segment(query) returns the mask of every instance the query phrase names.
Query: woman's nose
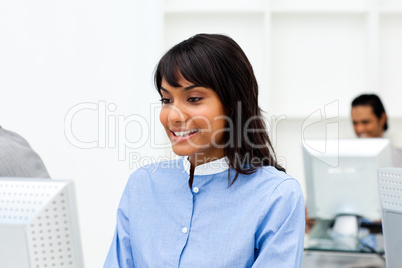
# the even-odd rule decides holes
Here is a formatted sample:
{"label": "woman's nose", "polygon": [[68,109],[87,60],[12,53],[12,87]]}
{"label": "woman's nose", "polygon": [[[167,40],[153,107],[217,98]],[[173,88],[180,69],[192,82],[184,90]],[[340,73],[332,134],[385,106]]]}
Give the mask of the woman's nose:
{"label": "woman's nose", "polygon": [[168,108],[170,108],[168,116],[168,121],[172,123],[186,122],[184,121],[186,121],[188,117],[187,115],[181,107],[182,106],[176,105],[172,105]]}

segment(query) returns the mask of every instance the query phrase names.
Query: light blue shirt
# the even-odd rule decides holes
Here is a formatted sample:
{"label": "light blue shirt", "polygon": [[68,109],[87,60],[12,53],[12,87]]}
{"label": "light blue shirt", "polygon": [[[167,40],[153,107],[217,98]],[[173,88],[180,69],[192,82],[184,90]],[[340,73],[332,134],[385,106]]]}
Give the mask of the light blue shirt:
{"label": "light blue shirt", "polygon": [[[269,166],[260,168],[251,175],[240,175],[234,184],[228,188],[228,166],[224,158],[198,166],[194,172],[193,188],[188,187],[190,163],[184,157],[180,159],[156,163],[139,169],[131,175],[123,194],[118,209],[116,231],[104,267],[135,267],[139,268],[150,267],[203,267],[266,267],[283,268],[301,267],[302,259],[305,222],[303,196],[299,183],[288,175]],[[234,177],[235,171],[231,170],[230,174]]]}

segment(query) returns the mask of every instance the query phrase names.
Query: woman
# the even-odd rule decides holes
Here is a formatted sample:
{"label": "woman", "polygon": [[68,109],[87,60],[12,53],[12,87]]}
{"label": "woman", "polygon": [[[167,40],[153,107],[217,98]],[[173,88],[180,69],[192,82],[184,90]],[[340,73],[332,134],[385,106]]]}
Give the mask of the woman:
{"label": "woman", "polygon": [[304,202],[299,183],[285,173],[283,168],[277,162],[258,105],[258,86],[251,66],[243,51],[231,38],[221,35],[199,34],[176,45],[165,54],[157,65],[155,76],[156,87],[161,97],[162,106],[160,120],[172,144],[173,150],[181,159],[156,163],[139,169],[132,174],[126,187],[119,206],[115,236],[104,267],[301,267],[304,230]]}

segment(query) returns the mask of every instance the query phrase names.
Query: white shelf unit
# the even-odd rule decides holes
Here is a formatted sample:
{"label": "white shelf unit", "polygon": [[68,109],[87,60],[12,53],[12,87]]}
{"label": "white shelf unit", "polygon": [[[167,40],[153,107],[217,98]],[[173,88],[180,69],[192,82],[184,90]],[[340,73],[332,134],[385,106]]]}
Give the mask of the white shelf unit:
{"label": "white shelf unit", "polygon": [[209,0],[203,2],[178,0],[164,0],[164,31],[165,49],[195,34],[202,32],[227,34],[236,40],[245,51],[253,66],[260,85],[260,99],[262,108],[270,115],[285,115],[289,118],[306,118],[315,111],[334,101],[339,101],[339,117],[348,117],[350,112],[350,102],[356,96],[364,92],[373,92],[379,94],[385,104],[389,116],[402,118],[402,111],[399,107],[399,101],[402,97],[402,77],[399,73],[402,63],[402,1],[390,0],[260,0],[247,1]]}

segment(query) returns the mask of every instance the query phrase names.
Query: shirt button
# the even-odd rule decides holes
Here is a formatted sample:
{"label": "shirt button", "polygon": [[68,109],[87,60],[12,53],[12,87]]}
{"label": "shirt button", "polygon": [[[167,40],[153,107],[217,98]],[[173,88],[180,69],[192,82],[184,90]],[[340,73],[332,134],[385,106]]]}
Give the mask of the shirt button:
{"label": "shirt button", "polygon": [[189,230],[185,227],[182,228],[182,233],[186,234],[188,231]]}
{"label": "shirt button", "polygon": [[193,187],[193,191],[194,193],[198,193],[199,192],[199,188],[197,187]]}

